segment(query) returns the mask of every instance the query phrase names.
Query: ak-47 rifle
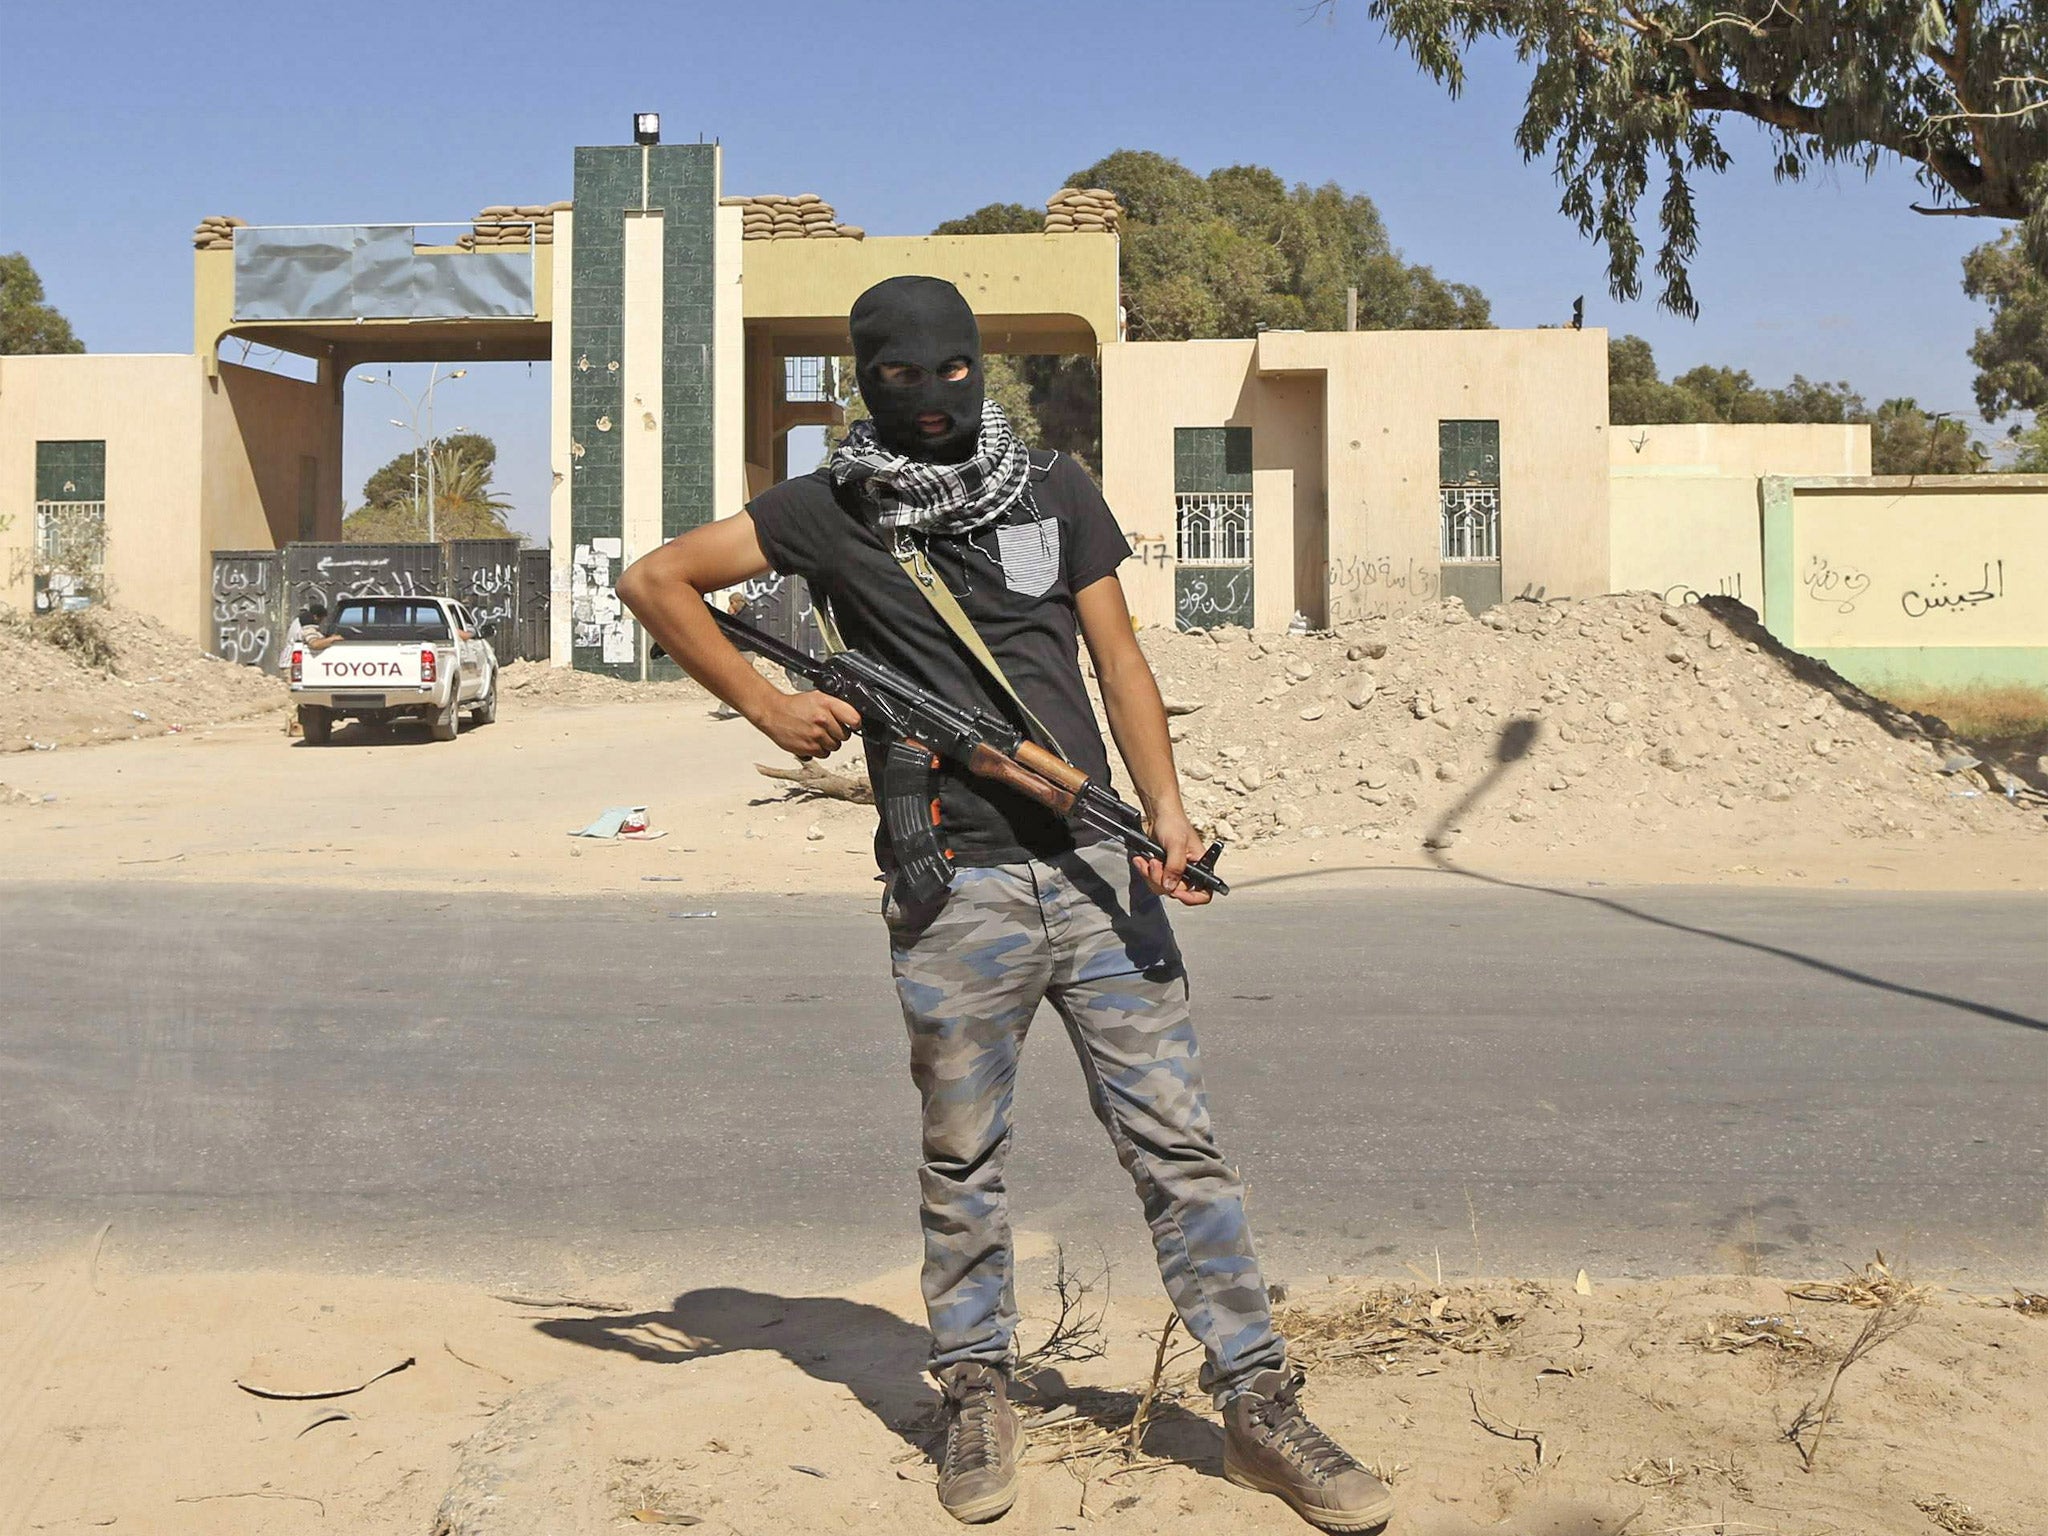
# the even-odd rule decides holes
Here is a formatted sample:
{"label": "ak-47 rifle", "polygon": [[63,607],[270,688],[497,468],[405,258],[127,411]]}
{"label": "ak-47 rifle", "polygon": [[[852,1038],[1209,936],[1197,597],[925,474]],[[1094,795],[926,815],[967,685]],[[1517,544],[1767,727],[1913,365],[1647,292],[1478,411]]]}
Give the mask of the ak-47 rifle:
{"label": "ak-47 rifle", "polygon": [[[853,650],[841,650],[820,661],[707,604],[721,630],[737,646],[754,652],[856,708],[862,717],[861,732],[884,745],[882,815],[905,894],[911,900],[932,900],[946,889],[953,871],[937,839],[938,803],[932,792],[932,773],[945,759],[977,776],[1006,785],[1078,825],[1118,838],[1132,854],[1165,861],[1165,850],[1146,830],[1141,813],[1083,770],[1028,739],[1008,721],[987,711],[946,700],[883,662]],[[1230,888],[1214,871],[1223,846],[1219,839],[1183,870],[1186,882],[1199,889],[1227,895]]]}

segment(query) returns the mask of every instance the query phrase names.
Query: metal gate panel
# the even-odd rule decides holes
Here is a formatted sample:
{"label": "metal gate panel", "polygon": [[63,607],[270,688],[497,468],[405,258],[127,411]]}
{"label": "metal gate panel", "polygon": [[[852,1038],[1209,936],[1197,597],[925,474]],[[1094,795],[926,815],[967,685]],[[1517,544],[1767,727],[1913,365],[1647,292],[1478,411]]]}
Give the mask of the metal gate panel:
{"label": "metal gate panel", "polygon": [[[823,658],[826,652],[809,586],[800,576],[772,574],[746,582],[733,590],[745,601],[739,617],[754,627],[815,658]],[[788,682],[798,691],[808,691],[812,685],[806,679],[784,672]]]}
{"label": "metal gate panel", "polygon": [[492,623],[494,648],[503,660],[514,657],[517,641],[516,626],[521,547],[517,539],[452,540],[453,568],[452,597],[467,606],[477,624]]}
{"label": "metal gate panel", "polygon": [[296,543],[286,547],[286,580],[289,610],[296,612],[317,599],[331,610],[343,598],[374,594],[433,596],[442,594],[442,556],[440,546],[429,543]]}
{"label": "metal gate panel", "polygon": [[281,556],[276,550],[216,551],[212,553],[210,651],[226,660],[271,670],[282,665],[284,643],[288,629]]}
{"label": "metal gate panel", "polygon": [[519,550],[519,588],[517,610],[518,635],[516,657],[523,661],[548,661],[551,657],[551,551],[547,547]]}

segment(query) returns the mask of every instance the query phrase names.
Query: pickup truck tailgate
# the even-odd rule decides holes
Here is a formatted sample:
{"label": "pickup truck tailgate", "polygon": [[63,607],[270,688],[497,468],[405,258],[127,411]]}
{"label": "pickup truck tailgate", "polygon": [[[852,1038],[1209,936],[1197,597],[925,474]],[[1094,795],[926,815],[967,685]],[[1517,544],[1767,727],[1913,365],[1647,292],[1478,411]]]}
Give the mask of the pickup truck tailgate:
{"label": "pickup truck tailgate", "polygon": [[301,662],[301,686],[308,688],[378,691],[389,689],[414,689],[421,684],[421,651],[436,648],[415,643],[382,644],[354,642],[335,646],[323,651],[306,650]]}

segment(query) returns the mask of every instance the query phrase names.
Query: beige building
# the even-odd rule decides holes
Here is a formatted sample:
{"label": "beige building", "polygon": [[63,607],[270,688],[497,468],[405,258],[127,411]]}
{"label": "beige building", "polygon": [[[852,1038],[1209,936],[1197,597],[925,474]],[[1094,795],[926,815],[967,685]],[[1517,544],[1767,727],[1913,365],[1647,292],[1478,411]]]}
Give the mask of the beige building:
{"label": "beige building", "polygon": [[1256,339],[1106,345],[1102,350],[1104,490],[1140,557],[1127,579],[1135,615],[1146,624],[1285,626],[1297,612],[1313,625],[1453,595],[1481,608],[1504,597],[1585,595],[1609,590],[1606,333],[1555,329],[1519,331],[1261,333]]}
{"label": "beige building", "polygon": [[[979,312],[991,351],[1089,354],[1117,333],[1117,241],[1105,222],[1066,217],[1061,232],[1005,236],[866,238],[813,197],[726,199],[717,144],[640,144],[576,149],[573,201],[491,208],[451,225],[272,225],[209,217],[194,232],[192,353],[0,358],[0,601],[25,610],[112,598],[238,659],[271,642],[298,597],[275,560],[213,563],[216,551],[263,552],[340,538],[345,381],[360,367],[396,362],[538,361],[551,367],[551,652],[555,663],[642,677],[650,670],[644,639],[611,588],[623,565],[685,528],[740,509],[751,491],[787,473],[787,431],[835,419],[838,410],[816,385],[817,361],[849,351],[845,315],[860,291],[889,275],[931,272],[956,282]],[[311,359],[313,383],[225,362],[241,342]]]}
{"label": "beige building", "polygon": [[0,357],[0,601],[24,612],[100,595],[148,614],[202,644],[211,642],[211,554],[216,549],[271,549],[293,539],[340,538],[340,416],[331,387],[225,363],[211,370],[199,355],[94,355]]}
{"label": "beige building", "polygon": [[[1872,482],[1866,426],[1609,426],[1603,331],[1264,332],[1251,339],[1123,343],[1114,218],[1050,211],[1043,234],[867,238],[814,196],[726,198],[716,143],[577,148],[573,200],[486,209],[458,230],[410,225],[259,226],[209,218],[195,233],[193,353],[0,358],[0,602],[45,609],[107,595],[231,656],[270,646],[297,596],[276,559],[214,563],[213,554],[339,539],[344,380],[366,363],[537,360],[551,368],[549,556],[547,649],[555,663],[639,678],[653,671],[645,642],[612,585],[626,564],[684,529],[737,511],[754,491],[789,474],[787,433],[838,418],[820,365],[849,351],[845,315],[863,289],[894,274],[932,274],[956,283],[977,312],[988,352],[1100,357],[1104,490],[1136,553],[1125,580],[1139,622],[1182,627],[1324,625],[1406,604],[1654,590],[1677,602],[1719,592],[1765,611],[1779,633],[1861,666],[2032,676],[2041,604],[2029,601],[2043,487],[2010,479],[1936,488]],[[1864,601],[1855,612],[1786,607],[1808,567],[1874,540],[1860,569],[1907,607],[1967,567],[1969,597],[1916,615]],[[277,347],[313,361],[312,383],[223,361],[230,341]]]}

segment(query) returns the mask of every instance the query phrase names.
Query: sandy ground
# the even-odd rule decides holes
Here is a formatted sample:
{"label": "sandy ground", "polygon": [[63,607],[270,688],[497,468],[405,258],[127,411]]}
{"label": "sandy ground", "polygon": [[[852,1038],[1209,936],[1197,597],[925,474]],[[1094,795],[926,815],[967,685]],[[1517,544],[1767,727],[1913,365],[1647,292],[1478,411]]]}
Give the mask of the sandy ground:
{"label": "sandy ground", "polygon": [[[0,1278],[0,1531],[577,1533],[639,1529],[659,1516],[721,1532],[954,1530],[932,1501],[915,1277],[899,1273],[837,1298],[664,1291],[657,1276],[591,1277],[574,1301],[364,1275],[139,1272],[125,1265],[116,1231]],[[1486,1319],[1480,1353],[1408,1338],[1317,1366],[1311,1401],[1324,1423],[1397,1478],[1397,1535],[1640,1536],[2048,1532],[2048,1322],[1986,1297],[1937,1291],[1902,1332],[1847,1369],[1810,1473],[1784,1428],[1821,1391],[1869,1312],[1787,1298],[1783,1286],[1751,1276],[1609,1284],[1437,1284],[1410,1266],[1423,1318]],[[343,732],[325,749],[286,738],[276,714],[149,739],[11,755],[0,761],[0,863],[10,879],[223,881],[584,894],[647,889],[873,892],[869,809],[809,798],[755,775],[767,744],[687,687],[634,703],[569,679],[508,691],[499,723],[443,745],[418,732]],[[1462,872],[1547,883],[1748,883],[1900,889],[2037,890],[2048,884],[2042,837],[1922,829],[1919,837],[1801,832],[1779,805],[1744,802],[1648,835],[1635,819],[1540,843],[1485,832],[1513,819],[1469,814],[1454,850],[1425,851],[1410,821],[1233,849],[1223,870],[1252,898],[1264,882],[1384,882]],[[1215,1418],[1183,1385],[1168,1394],[1137,1462],[1072,1452],[1131,1420],[1162,1311],[1150,1277],[1120,1277],[1106,1356],[1039,1378],[1038,1412],[1069,1413],[1036,1433],[1024,1497],[1000,1530],[1301,1530],[1291,1515],[1222,1482]],[[1376,1338],[1354,1313],[1373,1283],[1335,1279],[1295,1305],[1304,1337]],[[648,805],[659,841],[594,843],[565,835],[612,805]],[[1775,1316],[1792,1319],[1791,1351],[1769,1340],[1715,1353],[1697,1341]],[[1511,774],[1474,766],[1431,794],[1512,801]],[[1044,1243],[1026,1271],[1027,1310],[1046,1314]],[[405,1368],[346,1395],[292,1400],[250,1394],[350,1388],[404,1362]]]}
{"label": "sandy ground", "polygon": [[[952,1530],[931,1490],[932,1389],[924,1379],[914,1275],[896,1273],[841,1297],[789,1297],[730,1289],[666,1295],[640,1275],[593,1279],[572,1297],[497,1294],[430,1282],[293,1273],[131,1274],[114,1233],[0,1278],[0,1532],[419,1533],[580,1536],[670,1522],[724,1532]],[[2001,1299],[1935,1288],[1901,1329],[1844,1370],[1809,1472],[1785,1427],[1827,1388],[1872,1311],[1788,1297],[1784,1283],[1747,1276],[1649,1283],[1436,1283],[1417,1272],[1390,1310],[1384,1282],[1333,1281],[1284,1311],[1307,1351],[1353,1351],[1313,1367],[1310,1401],[1318,1419],[1394,1480],[1401,1504],[1393,1535],[1639,1536],[1958,1532],[2037,1536],[2048,1524],[2039,1450],[2048,1427],[2048,1324]],[[1108,1353],[1037,1375],[1024,1491],[1001,1531],[1306,1530],[1275,1503],[1222,1481],[1217,1420],[1175,1359],[1137,1459],[1116,1451],[1151,1369],[1163,1302],[1141,1283],[1103,1317]],[[1044,1339],[1052,1305],[1043,1243],[1022,1273],[1027,1346]]]}
{"label": "sandy ground", "polygon": [[[0,796],[0,862],[14,878],[309,882],[443,890],[476,888],[582,894],[641,889],[645,880],[682,882],[697,890],[872,890],[871,810],[805,795],[756,775],[752,765],[778,761],[773,749],[740,719],[715,720],[701,692],[680,688],[658,702],[566,705],[507,694],[498,723],[438,744],[414,727],[374,733],[349,726],[325,749],[286,737],[276,716],[90,749],[14,754],[0,766],[16,797]],[[1592,826],[1568,847],[1502,840],[1474,830],[1445,855],[1373,829],[1231,850],[1223,872],[1249,891],[1264,879],[1381,880],[1450,867],[1516,880],[1633,883],[1749,883],[1893,889],[2040,889],[2048,884],[2048,838],[1964,831],[1852,838],[1788,828],[1775,805],[1757,804],[1647,835],[1631,822]],[[567,837],[609,806],[645,804],[662,839],[635,844]],[[1476,767],[1461,786],[1478,803],[1513,791]],[[2030,812],[2002,812],[2017,828]]]}

